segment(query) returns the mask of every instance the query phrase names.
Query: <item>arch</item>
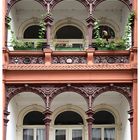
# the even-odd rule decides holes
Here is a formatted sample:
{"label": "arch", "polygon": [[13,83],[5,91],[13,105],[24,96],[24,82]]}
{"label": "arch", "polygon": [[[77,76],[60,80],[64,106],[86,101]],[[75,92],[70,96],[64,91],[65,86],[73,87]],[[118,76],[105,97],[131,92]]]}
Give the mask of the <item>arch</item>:
{"label": "arch", "polygon": [[[25,30],[23,35],[25,39],[39,39],[39,33],[38,35],[39,31],[40,29],[41,31],[41,26],[37,25],[33,25],[28,27],[25,29]],[[44,35],[44,40],[45,38],[45,33]]]}
{"label": "arch", "polygon": [[[65,25],[67,26],[64,26],[60,28],[56,31],[55,38],[58,39],[83,39],[83,35],[84,36],[81,30],[78,28],[74,26],[70,25]],[[68,32],[69,30],[69,34]]]}
{"label": "arch", "polygon": [[[8,15],[11,9],[17,2],[21,1],[23,0],[10,0],[10,1],[7,5],[7,13],[6,13],[8,17]],[[37,2],[41,5],[43,5],[41,6],[45,9],[43,10],[46,10],[46,6],[44,1],[42,0],[33,0]]]}
{"label": "arch", "polygon": [[95,113],[99,111],[103,111],[102,110],[110,112],[114,117],[115,119],[115,125],[116,123],[119,127],[121,125],[121,121],[119,113],[115,108],[109,105],[105,104],[102,104],[95,106],[93,110],[94,110]]}
{"label": "arch", "polygon": [[14,88],[16,89],[12,92],[8,93],[7,97],[6,108],[8,108],[8,105],[11,99],[16,95],[23,92],[31,92],[40,96],[44,102],[44,104],[46,104],[45,97],[45,95],[41,93],[36,89],[29,87],[22,87],[18,88]]}
{"label": "arch", "polygon": [[36,25],[39,26],[39,20],[41,19],[37,18],[34,17],[34,18],[29,19],[23,22],[19,27],[17,35],[19,38],[23,38],[23,35],[25,31],[28,27]]}
{"label": "arch", "polygon": [[[51,10],[53,10],[53,9],[56,5],[62,1],[66,1],[64,0],[52,0],[51,5]],[[88,12],[88,6],[89,8],[87,1],[83,0],[75,0],[77,1],[83,5],[84,5],[84,6]]]}
{"label": "arch", "polygon": [[59,90],[51,95],[50,105],[51,107],[51,104],[54,98],[58,95],[64,92],[68,92],[67,91],[71,92],[75,92],[77,94],[81,95],[84,99],[86,102],[88,107],[88,100],[86,95],[80,90],[74,87],[70,86],[70,87],[67,86],[59,89],[57,89]]}
{"label": "arch", "polygon": [[[116,36],[116,33],[115,32],[110,26],[106,25],[101,25],[99,26],[100,30],[99,31],[101,38],[104,38],[104,36],[102,36],[102,33],[104,30],[107,31],[108,35],[108,39],[112,39],[113,37],[113,40]],[[95,35],[94,37],[95,33],[95,30],[93,28],[93,37],[91,38],[95,38]]]}
{"label": "arch", "polygon": [[61,28],[65,26],[74,26],[78,28],[78,29],[82,31],[84,40],[86,37],[85,38],[86,32],[86,27],[83,23],[76,19],[68,17],[68,18],[60,20],[57,22],[55,24],[52,30],[53,35],[53,39],[55,39],[56,32]]}
{"label": "arch", "polygon": [[123,95],[127,100],[129,104],[130,108],[132,108],[131,96],[129,92],[128,94],[128,91],[125,90],[120,87],[116,86],[107,86],[105,87],[104,87],[95,92],[94,96],[93,101],[101,94],[108,91],[114,91],[119,93]]}
{"label": "arch", "polygon": [[[125,1],[127,0],[116,0],[119,1],[125,4],[128,8],[130,11],[132,8],[132,2],[130,2],[130,0]],[[108,1],[106,0],[95,0],[94,4],[94,8],[93,6],[94,10],[95,10],[98,5],[102,2],[104,1]]]}
{"label": "arch", "polygon": [[55,119],[54,124],[57,125],[61,124],[62,125],[72,125],[79,124],[83,124],[83,120],[81,116],[76,112],[72,111],[66,111],[62,112],[59,114],[58,115]]}
{"label": "arch", "polygon": [[17,121],[18,126],[22,126],[23,124],[22,125],[23,120],[26,115],[27,114],[32,111],[35,111],[44,112],[45,108],[39,105],[34,104],[29,106],[28,106],[22,109],[19,113]]}
{"label": "arch", "polygon": [[72,111],[77,113],[81,116],[83,120],[83,124],[85,125],[86,123],[86,119],[87,117],[84,110],[81,108],[77,106],[70,104],[69,104],[59,107],[53,111],[53,113],[51,117],[51,121],[52,119],[51,124],[52,125],[54,125],[55,120],[58,115],[63,112],[68,111]]}
{"label": "arch", "polygon": [[38,111],[32,111],[28,113],[24,116],[23,121],[23,125],[44,125],[45,124],[43,120],[45,117],[45,116],[42,112]]}

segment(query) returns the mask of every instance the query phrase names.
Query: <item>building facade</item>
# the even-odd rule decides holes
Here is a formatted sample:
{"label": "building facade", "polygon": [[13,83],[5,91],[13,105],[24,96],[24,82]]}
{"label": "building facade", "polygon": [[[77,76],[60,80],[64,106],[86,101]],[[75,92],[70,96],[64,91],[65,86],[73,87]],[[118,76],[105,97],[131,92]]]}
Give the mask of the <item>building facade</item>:
{"label": "building facade", "polygon": [[[137,140],[137,0],[46,0],[8,0],[5,5],[5,46],[3,46],[3,88],[4,104],[3,113],[4,119],[3,130],[3,139],[6,140]],[[122,50],[121,46],[125,45],[125,49]]]}

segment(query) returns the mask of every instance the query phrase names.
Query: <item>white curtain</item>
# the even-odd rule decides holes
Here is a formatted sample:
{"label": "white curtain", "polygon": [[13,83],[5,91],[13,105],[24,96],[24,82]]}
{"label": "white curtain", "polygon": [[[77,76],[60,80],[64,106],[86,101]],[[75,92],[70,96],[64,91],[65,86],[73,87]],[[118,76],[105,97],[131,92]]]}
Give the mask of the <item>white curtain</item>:
{"label": "white curtain", "polygon": [[113,128],[105,128],[104,131],[104,140],[115,140],[115,129]]}
{"label": "white curtain", "polygon": [[93,128],[92,131],[92,140],[101,140],[101,129],[99,128]]}
{"label": "white curtain", "polygon": [[55,134],[56,140],[66,140],[66,131],[64,130],[56,130]]}
{"label": "white curtain", "polygon": [[36,140],[45,140],[45,130],[43,129],[37,129],[36,136]]}
{"label": "white curtain", "polygon": [[82,140],[82,130],[72,130],[72,140]]}
{"label": "white curtain", "polygon": [[33,129],[23,129],[23,140],[33,140]]}

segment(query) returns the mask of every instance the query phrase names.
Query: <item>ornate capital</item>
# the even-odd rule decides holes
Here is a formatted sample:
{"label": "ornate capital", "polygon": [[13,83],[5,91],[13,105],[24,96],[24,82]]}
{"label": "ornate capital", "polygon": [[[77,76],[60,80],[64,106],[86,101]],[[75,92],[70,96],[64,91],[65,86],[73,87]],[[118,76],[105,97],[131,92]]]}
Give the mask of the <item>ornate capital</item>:
{"label": "ornate capital", "polygon": [[6,110],[4,110],[4,124],[6,127],[9,120],[8,121],[7,116],[11,113]]}
{"label": "ornate capital", "polygon": [[53,17],[52,19],[51,14],[47,14],[47,15],[44,19],[44,20],[46,24],[46,26],[51,26],[53,21]]}
{"label": "ornate capital", "polygon": [[86,20],[86,21],[88,25],[89,26],[93,26],[95,21],[95,17],[94,19],[92,15],[90,15]]}
{"label": "ornate capital", "polygon": [[130,116],[131,117],[127,120],[129,120],[131,125],[133,125],[133,109],[130,109],[128,112],[128,113]]}

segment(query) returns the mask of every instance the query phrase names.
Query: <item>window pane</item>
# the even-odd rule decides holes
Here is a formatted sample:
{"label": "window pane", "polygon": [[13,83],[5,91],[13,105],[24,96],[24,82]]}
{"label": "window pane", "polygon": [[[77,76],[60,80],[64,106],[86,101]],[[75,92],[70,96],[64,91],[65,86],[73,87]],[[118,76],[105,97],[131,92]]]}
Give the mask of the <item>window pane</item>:
{"label": "window pane", "polygon": [[82,140],[82,130],[72,130],[72,140]]}
{"label": "window pane", "polygon": [[115,128],[105,128],[104,131],[104,140],[115,140]]}
{"label": "window pane", "polygon": [[45,140],[45,129],[37,129],[36,136],[36,140]]}
{"label": "window pane", "polygon": [[99,128],[93,128],[92,131],[92,140],[101,140],[101,129]]}
{"label": "window pane", "polygon": [[23,129],[23,140],[33,140],[33,129]]}
{"label": "window pane", "polygon": [[55,133],[55,140],[66,140],[66,130],[56,130]]}

